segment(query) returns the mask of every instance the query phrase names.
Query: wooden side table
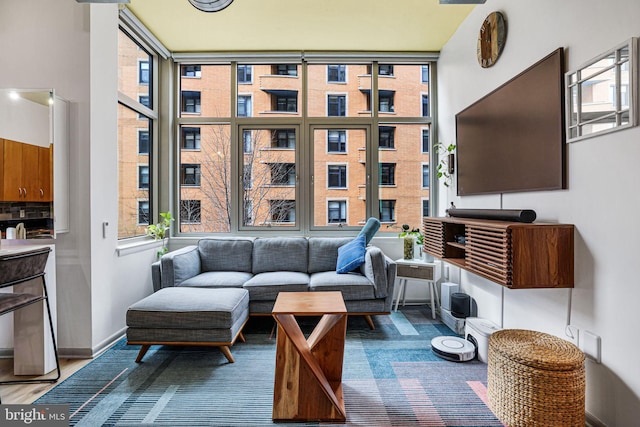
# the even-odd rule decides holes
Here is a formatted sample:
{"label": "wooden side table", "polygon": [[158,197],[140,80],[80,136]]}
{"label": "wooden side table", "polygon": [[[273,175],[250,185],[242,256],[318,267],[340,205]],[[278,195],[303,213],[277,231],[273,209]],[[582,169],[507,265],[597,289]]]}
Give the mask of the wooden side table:
{"label": "wooden side table", "polygon": [[430,298],[430,303],[432,314],[432,319],[436,318],[436,311],[439,304],[439,298],[436,284],[441,276],[441,262],[427,262],[417,259],[409,260],[403,259],[399,259],[395,261],[397,265],[397,272],[396,277],[399,281],[399,287],[394,310],[397,311],[400,299],[402,296],[403,307],[405,303],[407,281],[412,280],[426,283],[429,288]]}
{"label": "wooden side table", "polygon": [[[346,421],[346,415],[341,381],[347,321],[347,312],[341,292],[280,292],[271,312],[278,325],[273,409],[272,420],[305,421],[313,420],[322,421]],[[309,337],[305,338],[294,316],[323,316]]]}

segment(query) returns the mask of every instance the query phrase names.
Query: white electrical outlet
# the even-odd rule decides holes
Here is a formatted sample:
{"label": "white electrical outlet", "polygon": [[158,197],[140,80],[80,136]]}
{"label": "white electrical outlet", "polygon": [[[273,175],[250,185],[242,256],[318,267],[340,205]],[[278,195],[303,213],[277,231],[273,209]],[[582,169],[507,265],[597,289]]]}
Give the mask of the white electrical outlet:
{"label": "white electrical outlet", "polygon": [[25,210],[23,209],[22,208],[19,212],[19,216],[20,218],[24,218],[25,216]]}
{"label": "white electrical outlet", "polygon": [[586,356],[593,360],[597,363],[601,363],[601,337],[594,334],[588,331],[584,330],[581,331],[580,344],[580,349],[584,352]]}

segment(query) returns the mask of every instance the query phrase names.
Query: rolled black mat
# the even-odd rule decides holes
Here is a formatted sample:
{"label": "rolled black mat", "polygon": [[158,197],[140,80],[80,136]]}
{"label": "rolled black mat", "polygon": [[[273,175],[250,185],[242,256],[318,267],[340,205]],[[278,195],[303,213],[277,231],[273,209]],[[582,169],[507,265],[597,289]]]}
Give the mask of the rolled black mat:
{"label": "rolled black mat", "polygon": [[527,223],[531,223],[536,220],[536,215],[535,211],[528,209],[463,209],[454,208],[446,210],[449,216],[456,217],[466,218],[487,219]]}

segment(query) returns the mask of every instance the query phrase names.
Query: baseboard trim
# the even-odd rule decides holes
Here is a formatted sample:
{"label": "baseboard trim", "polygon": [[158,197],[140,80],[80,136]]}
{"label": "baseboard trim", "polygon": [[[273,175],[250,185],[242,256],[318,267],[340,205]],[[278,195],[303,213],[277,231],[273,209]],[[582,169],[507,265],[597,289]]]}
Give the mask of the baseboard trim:
{"label": "baseboard trim", "polygon": [[126,330],[126,326],[120,330],[101,342],[97,345],[91,348],[59,348],[58,351],[59,357],[63,358],[80,359],[84,359],[95,358],[104,352],[123,337],[125,336]]}
{"label": "baseboard trim", "polygon": [[608,426],[596,417],[588,412],[585,413],[586,417],[586,426],[589,427],[606,427]]}

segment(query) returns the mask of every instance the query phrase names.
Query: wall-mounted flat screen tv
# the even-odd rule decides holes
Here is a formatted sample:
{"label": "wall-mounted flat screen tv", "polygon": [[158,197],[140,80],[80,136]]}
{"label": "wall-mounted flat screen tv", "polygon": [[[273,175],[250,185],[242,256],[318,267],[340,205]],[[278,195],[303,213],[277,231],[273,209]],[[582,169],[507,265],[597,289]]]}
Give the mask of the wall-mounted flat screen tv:
{"label": "wall-mounted flat screen tv", "polygon": [[512,79],[456,115],[457,191],[458,196],[561,189],[566,188],[565,171],[565,149],[563,88],[564,58],[563,48],[559,48]]}

